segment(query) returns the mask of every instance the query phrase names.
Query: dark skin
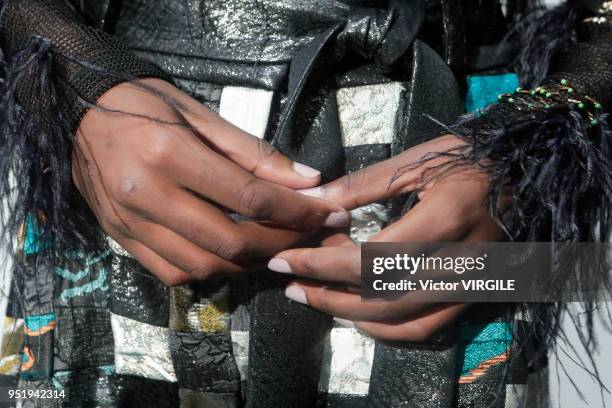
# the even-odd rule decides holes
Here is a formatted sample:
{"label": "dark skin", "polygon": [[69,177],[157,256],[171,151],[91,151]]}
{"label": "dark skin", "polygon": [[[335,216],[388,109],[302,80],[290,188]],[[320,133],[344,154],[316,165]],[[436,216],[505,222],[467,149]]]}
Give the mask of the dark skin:
{"label": "dark skin", "polygon": [[[393,158],[374,165],[318,188],[301,191],[305,194],[330,200],[350,209],[413,191],[419,191],[419,203],[400,219],[385,228],[369,240],[375,242],[488,242],[503,239],[503,232],[491,216],[486,200],[489,185],[487,175],[479,169],[464,167],[432,179],[427,178],[428,170],[445,162],[446,158],[435,159],[414,167],[426,153],[447,151],[463,144],[460,139],[452,135],[446,135],[415,147]],[[287,287],[286,295],[292,299],[334,316],[342,324],[354,327],[374,337],[387,340],[424,341],[440,328],[456,319],[469,305],[463,304],[422,302],[406,299],[382,302],[363,302],[359,293],[361,284],[360,249],[347,235],[336,234],[324,241],[322,247],[290,249],[277,254],[269,263],[270,268],[277,271],[315,280],[296,280]]]}
{"label": "dark skin", "polygon": [[[318,188],[320,174],[315,170],[293,162],[262,141],[236,128],[170,84],[155,78],[141,81],[176,101],[182,108],[176,109],[159,96],[133,84],[125,83],[110,89],[97,103],[103,108],[155,118],[159,121],[91,108],[79,126],[72,164],[74,182],[96,216],[102,229],[120,244],[164,283],[171,286],[218,276],[231,276],[259,268],[263,259],[276,255],[269,263],[271,269],[313,279],[291,283],[286,292],[289,297],[336,317],[340,322],[382,339],[424,341],[436,330],[452,321],[468,307],[464,304],[395,301],[375,303],[363,303],[360,296],[359,249],[345,234],[333,234],[323,241],[321,247],[289,249],[321,227],[346,227],[350,221],[346,210],[419,189],[420,203],[402,218],[375,235],[371,240],[386,242],[467,241],[495,241],[503,236],[484,203],[488,185],[486,175],[477,169],[463,169],[425,184],[422,176],[428,168],[446,159],[437,159],[407,171],[399,172],[428,153],[445,151],[464,143],[456,137],[447,135],[415,147],[392,159],[382,162]],[[226,208],[248,217],[248,221],[235,221],[219,208]]]}
{"label": "dark skin", "polygon": [[[155,79],[147,79],[140,82],[175,100],[181,107],[179,112],[162,98],[134,84],[124,83],[114,87],[99,99],[98,105],[106,109],[151,117],[170,123],[166,124],[144,118],[92,109],[86,114],[78,129],[72,164],[74,182],[96,216],[103,230],[125,248],[143,265],[167,285],[179,285],[193,280],[243,273],[259,263],[258,259],[267,257],[293,245],[310,232],[321,226],[342,227],[349,223],[348,213],[338,204],[300,194],[294,190],[317,186],[321,176],[316,170],[293,162],[264,142],[236,128],[167,82]],[[248,217],[251,221],[234,221],[218,207],[223,207]],[[180,126],[175,123],[184,123],[190,126]]]}

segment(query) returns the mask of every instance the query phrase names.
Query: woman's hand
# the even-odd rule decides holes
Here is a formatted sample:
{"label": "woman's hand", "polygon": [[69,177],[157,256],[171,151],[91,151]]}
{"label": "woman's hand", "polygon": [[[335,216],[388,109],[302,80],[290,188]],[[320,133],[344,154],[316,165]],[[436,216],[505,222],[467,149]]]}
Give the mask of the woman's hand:
{"label": "woman's hand", "polygon": [[[502,231],[491,216],[486,200],[488,189],[488,175],[476,168],[461,167],[428,181],[427,172],[449,160],[443,157],[420,162],[421,157],[433,152],[445,152],[462,145],[461,139],[448,135],[417,146],[393,158],[354,173],[326,185],[302,192],[309,195],[336,202],[349,209],[413,191],[419,191],[419,202],[400,219],[373,236],[369,241],[386,242],[440,242],[451,241],[482,242],[497,241],[503,237]],[[347,235],[337,234],[324,241],[321,248],[291,249],[278,254],[269,263],[269,269],[315,280],[293,282],[287,287],[286,295],[296,301],[306,304],[336,317],[340,323],[353,326],[375,337],[390,340],[423,341],[434,332],[457,317],[468,305],[462,304],[418,302],[404,298],[386,302],[363,302],[359,293],[361,282],[360,248]]]}
{"label": "woman's hand", "polygon": [[[119,243],[143,265],[168,285],[177,285],[191,280],[245,271],[244,260],[269,256],[294,244],[306,233],[322,225],[336,227],[348,224],[348,214],[340,205],[317,198],[304,196],[292,190],[317,186],[320,180],[319,171],[289,160],[266,143],[236,128],[170,84],[155,78],[132,83],[123,83],[106,92],[97,103],[101,108],[89,110],[78,129],[72,164],[73,179],[77,187],[92,209],[104,231]],[[221,208],[229,209],[254,220],[271,222],[233,221]]]}

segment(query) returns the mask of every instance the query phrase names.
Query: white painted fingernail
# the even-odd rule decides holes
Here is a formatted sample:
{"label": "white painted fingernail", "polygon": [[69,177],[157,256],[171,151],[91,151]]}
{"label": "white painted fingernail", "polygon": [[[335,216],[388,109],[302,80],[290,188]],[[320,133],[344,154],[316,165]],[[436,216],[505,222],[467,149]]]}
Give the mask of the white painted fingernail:
{"label": "white painted fingernail", "polygon": [[313,188],[312,188],[297,190],[300,193],[307,196],[316,197],[318,198],[323,196],[321,187],[315,187]]}
{"label": "white painted fingernail", "polygon": [[290,274],[292,273],[291,267],[287,261],[283,259],[279,258],[273,258],[269,261],[268,266],[268,268],[273,271],[281,273],[285,273]]}
{"label": "white painted fingernail", "polygon": [[330,214],[325,220],[323,225],[327,227],[337,228],[344,227],[349,225],[350,219],[348,212],[334,212]]}
{"label": "white painted fingernail", "polygon": [[346,327],[353,328],[355,327],[355,323],[352,321],[351,320],[334,317],[333,320],[339,324]]}
{"label": "white painted fingernail", "polygon": [[308,305],[307,297],[306,296],[306,292],[299,285],[295,284],[291,284],[286,288],[285,293],[286,297],[296,302],[303,304]]}
{"label": "white painted fingernail", "polygon": [[293,170],[304,177],[313,178],[320,176],[321,172],[313,168],[300,163],[294,162],[293,163]]}

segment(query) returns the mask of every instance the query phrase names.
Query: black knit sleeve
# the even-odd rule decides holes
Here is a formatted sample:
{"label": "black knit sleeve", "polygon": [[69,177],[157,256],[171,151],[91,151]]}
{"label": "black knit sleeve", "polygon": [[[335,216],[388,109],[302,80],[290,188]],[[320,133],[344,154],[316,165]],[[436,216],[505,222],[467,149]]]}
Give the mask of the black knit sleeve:
{"label": "black knit sleeve", "polygon": [[556,113],[558,109],[568,109],[573,110],[590,123],[595,125],[599,116],[610,111],[612,99],[612,32],[606,32],[598,35],[587,42],[578,43],[572,52],[564,56],[539,86],[533,89],[518,88],[513,94],[499,95],[499,103],[493,105],[477,117],[463,123],[458,128],[464,131],[475,132],[507,125]]}
{"label": "black knit sleeve", "polygon": [[[128,78],[156,77],[165,78],[163,74],[151,64],[141,60],[131,53],[123,44],[102,31],[86,26],[80,17],[61,0],[12,0],[4,2],[0,18],[0,32],[4,54],[9,55],[25,48],[34,41],[45,41],[49,45],[53,60],[48,73],[56,83],[61,84],[62,111],[72,128],[76,128],[87,107],[82,101],[93,103],[107,90]],[[25,74],[17,85],[16,97],[21,106],[27,111],[31,112],[40,108],[38,99],[40,92],[37,82]]]}
{"label": "black knit sleeve", "polygon": [[118,41],[102,31],[87,26],[77,14],[61,0],[0,0],[0,40],[2,48],[0,54],[0,199],[8,206],[7,211],[0,211],[0,236],[19,237],[20,226],[27,217],[37,218],[44,236],[39,239],[54,242],[53,253],[60,253],[61,249],[92,245],[101,239],[93,216],[72,182],[71,162],[76,131],[85,112],[95,105],[102,94],[118,83],[146,77],[166,78],[156,67],[139,59]]}

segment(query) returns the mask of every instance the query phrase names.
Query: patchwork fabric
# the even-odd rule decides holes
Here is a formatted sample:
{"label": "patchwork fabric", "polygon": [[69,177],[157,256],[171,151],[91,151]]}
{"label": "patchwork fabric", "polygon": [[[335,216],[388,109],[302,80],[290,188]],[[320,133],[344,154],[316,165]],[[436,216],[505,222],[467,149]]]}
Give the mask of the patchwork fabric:
{"label": "patchwork fabric", "polygon": [[508,361],[510,356],[510,349],[513,341],[512,328],[509,323],[497,322],[486,324],[463,325],[460,329],[460,354],[463,360],[459,379],[460,383],[468,383],[485,374],[487,369],[493,365],[503,363]]}
{"label": "patchwork fabric", "polygon": [[232,355],[231,341],[229,335],[222,334],[194,333],[196,332],[186,333],[171,331],[169,342],[170,351],[178,382],[181,387],[192,390],[215,393],[234,394],[237,398],[240,394],[240,377],[237,365]]}
{"label": "patchwork fabric", "polygon": [[24,323],[23,319],[18,319],[10,317],[5,317],[4,319],[2,341],[2,356],[0,359],[0,376],[10,376],[18,374],[21,366],[21,352],[23,348],[24,336]]}
{"label": "patchwork fabric", "polygon": [[135,376],[173,382],[177,382],[170,352],[169,341],[169,332],[167,328],[146,324],[124,317],[112,314],[111,322],[115,344],[115,367],[118,374]]}
{"label": "patchwork fabric", "polygon": [[[223,279],[168,289],[116,244],[109,251],[67,253],[60,265],[44,254],[53,249],[36,238],[41,236],[33,220],[26,220],[22,262],[15,269],[19,294],[14,295],[4,327],[3,350],[7,350],[0,360],[0,384],[17,384],[26,389],[53,389],[69,391],[71,406],[168,407],[244,407],[244,394],[253,386],[246,377],[256,375],[261,384],[275,379],[273,370],[288,374],[292,386],[308,378],[316,387],[291,396],[297,401],[315,397],[317,407],[344,408],[390,406],[438,407],[493,407],[518,408],[525,398],[527,375],[520,361],[510,368],[513,339],[510,324],[498,322],[462,326],[458,340],[450,333],[425,345],[381,343],[357,331],[334,324],[327,317],[302,307],[300,314],[289,314],[288,309],[275,310],[256,322],[251,317],[261,305],[252,301],[255,292],[269,294],[272,288],[248,276],[233,280]],[[346,172],[353,172],[392,155],[398,115],[403,115],[402,106],[409,83],[392,83],[340,89],[337,100],[342,129]],[[178,84],[212,108],[226,110],[228,119],[239,117],[233,114],[238,106],[251,106],[247,117],[269,118],[272,92],[240,88],[224,89],[220,86],[182,80]],[[361,242],[388,224],[390,203],[376,203],[354,210],[351,236]],[[318,331],[311,330],[304,336],[296,334],[289,345],[291,357],[274,352],[274,345],[283,343],[296,324],[307,328],[313,318]],[[281,398],[284,389],[250,389],[250,393],[277,392]],[[262,122],[250,131],[255,134],[266,132]],[[253,327],[264,330],[267,336],[253,336]],[[307,363],[308,367],[299,366],[293,359]],[[303,345],[314,344],[305,354]],[[240,104],[230,107],[238,99]]]}
{"label": "patchwork fabric", "polygon": [[337,94],[338,108],[343,146],[347,147],[352,146],[375,144],[391,144],[395,135],[395,116],[400,104],[400,96],[404,88],[400,82],[389,83],[349,87],[338,90]]}
{"label": "patchwork fabric", "polygon": [[347,395],[367,395],[368,391],[375,347],[373,339],[358,332],[354,329],[336,326],[332,329],[326,342],[327,346],[325,350],[319,389],[324,392]]}
{"label": "patchwork fabric", "polygon": [[231,86],[223,87],[221,95],[218,114],[246,132],[259,138],[263,138],[267,129],[274,92],[262,89]]}
{"label": "patchwork fabric", "polygon": [[496,102],[499,95],[503,93],[512,93],[519,85],[519,81],[518,77],[514,72],[494,75],[476,75],[467,77],[468,91],[466,97],[465,107],[467,112],[475,112],[483,110],[489,105]]}
{"label": "patchwork fabric", "polygon": [[229,300],[230,290],[229,282],[224,280],[202,286],[185,286],[173,288],[170,291],[171,306],[169,327],[174,330],[189,332],[223,333],[228,334],[230,330]]}

